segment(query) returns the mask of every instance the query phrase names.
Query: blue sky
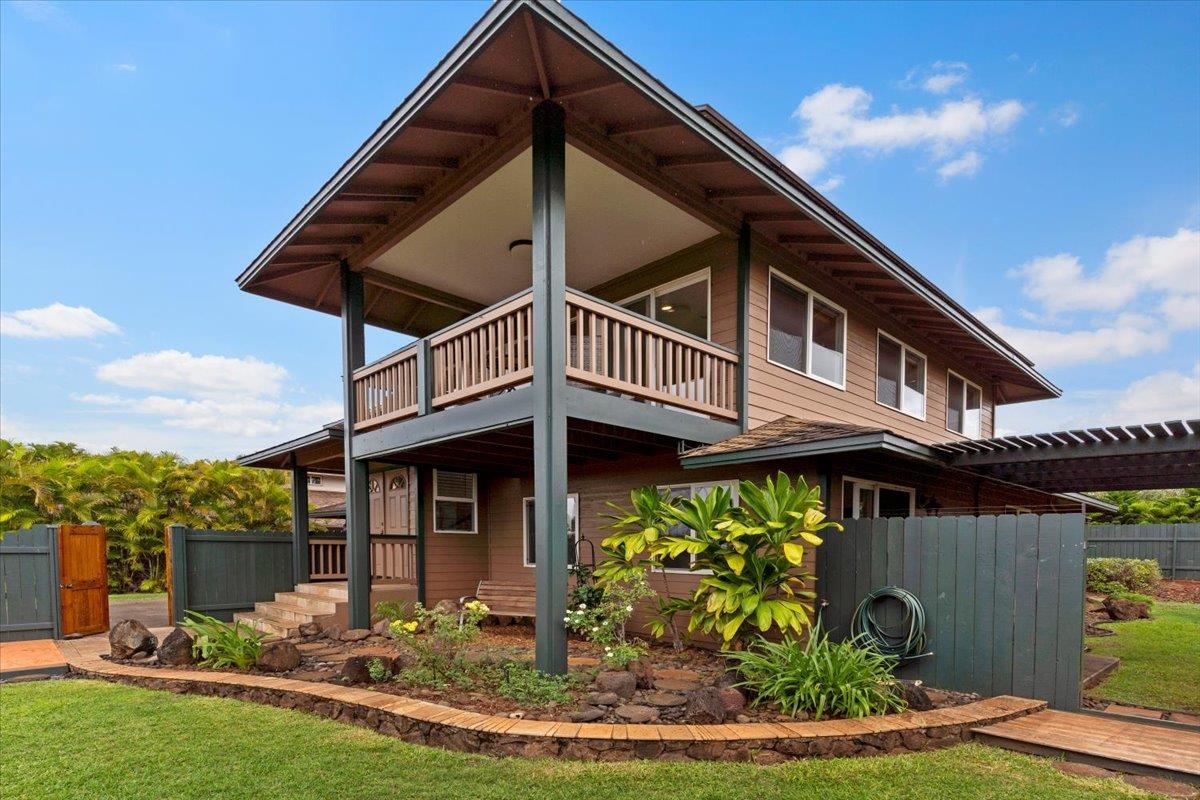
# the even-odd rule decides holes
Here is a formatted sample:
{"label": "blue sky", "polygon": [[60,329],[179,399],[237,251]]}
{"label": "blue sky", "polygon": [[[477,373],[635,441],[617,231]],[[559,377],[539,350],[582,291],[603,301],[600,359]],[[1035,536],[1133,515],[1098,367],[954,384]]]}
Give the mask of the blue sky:
{"label": "blue sky", "polygon": [[[193,457],[233,456],[302,432],[338,415],[340,370],[336,319],[241,293],[232,279],[484,11],[485,3],[203,4],[2,2],[0,12],[0,424],[4,437],[174,450]],[[786,160],[900,254],[1020,346],[1066,391],[1063,400],[1001,408],[999,426],[1009,432],[1200,414],[1200,4],[949,4],[633,3],[571,2],[572,9],[689,101],[710,103]],[[396,346],[394,337],[371,335],[369,358]]]}

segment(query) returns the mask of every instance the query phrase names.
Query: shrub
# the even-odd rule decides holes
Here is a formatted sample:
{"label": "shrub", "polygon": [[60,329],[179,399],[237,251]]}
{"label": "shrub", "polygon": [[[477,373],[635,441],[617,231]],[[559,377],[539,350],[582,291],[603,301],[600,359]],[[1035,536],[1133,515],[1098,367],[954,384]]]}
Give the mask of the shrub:
{"label": "shrub", "polygon": [[507,662],[501,666],[497,690],[500,695],[525,705],[540,706],[569,702],[572,698],[568,692],[571,679],[567,676],[550,676],[527,665],[514,662]]}
{"label": "shrub", "polygon": [[623,667],[646,652],[646,645],[639,641],[629,642],[626,637],[626,625],[633,613],[637,602],[655,594],[648,586],[644,572],[633,572],[623,579],[610,581],[601,592],[598,605],[589,606],[586,602],[581,602],[568,609],[564,622],[570,629],[574,630],[603,649],[602,657],[606,664],[616,667]]}
{"label": "shrub", "polygon": [[381,619],[387,619],[390,623],[410,617],[412,613],[412,608],[409,603],[401,601],[381,601],[375,605],[375,617]]}
{"label": "shrub", "polygon": [[240,621],[232,625],[195,611],[187,611],[181,626],[193,634],[193,651],[200,665],[212,668],[224,668],[233,667],[245,671],[254,665],[261,651],[263,641],[268,634],[256,632]]}
{"label": "shrub", "polygon": [[[721,486],[687,499],[675,499],[652,486],[632,492],[633,508],[612,516],[615,533],[600,544],[610,558],[597,569],[602,585],[645,568],[638,558],[646,553],[645,566],[660,568],[665,559],[691,554],[690,571],[705,573],[692,597],[668,600],[660,609],[660,618],[650,628],[659,637],[680,611],[690,614],[688,630],[719,634],[725,647],[749,634],[752,628],[802,634],[811,626],[815,593],[806,587],[816,578],[802,569],[806,545],[819,546],[823,540],[816,534],[827,528],[842,530],[838,523],[826,521],[819,489],[781,473],[761,484],[742,480],[738,486],[739,506],[733,506],[731,491]],[[671,531],[682,528],[690,532],[682,535]]]}
{"label": "shrub", "polygon": [[1113,558],[1089,558],[1087,562],[1087,590],[1111,595],[1113,589],[1118,586],[1133,592],[1143,592],[1153,589],[1163,578],[1157,561],[1149,559]]}
{"label": "shrub", "polygon": [[413,605],[413,620],[394,620],[389,627],[390,632],[402,647],[406,647],[414,653],[416,664],[402,671],[400,677],[407,682],[443,688],[449,682],[469,686],[470,678],[461,651],[464,646],[479,634],[479,624],[489,613],[488,606],[476,600],[464,604],[461,617],[458,613],[439,609],[428,609],[419,603]]}
{"label": "shrub", "polygon": [[581,564],[577,564],[568,568],[575,577],[575,583],[568,594],[568,606],[576,607],[582,604],[589,607],[598,606],[603,599],[603,589],[595,583],[595,571],[593,567]]}
{"label": "shrub", "polygon": [[726,653],[742,679],[737,685],[753,693],[752,705],[775,704],[786,714],[793,716],[805,711],[817,720],[827,716],[854,718],[903,710],[905,706],[891,674],[898,660],[858,646],[853,642],[831,642],[823,632],[815,628],[805,644],[789,636],[776,643],[760,637],[747,650]]}
{"label": "shrub", "polygon": [[371,680],[376,683],[384,681],[389,675],[389,671],[387,667],[381,659],[377,657],[369,660],[367,664],[368,673]]}

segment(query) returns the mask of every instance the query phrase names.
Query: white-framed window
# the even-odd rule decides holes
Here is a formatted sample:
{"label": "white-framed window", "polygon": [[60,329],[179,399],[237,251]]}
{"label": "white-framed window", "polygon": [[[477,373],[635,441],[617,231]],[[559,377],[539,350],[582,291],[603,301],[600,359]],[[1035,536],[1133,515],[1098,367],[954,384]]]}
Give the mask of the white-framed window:
{"label": "white-framed window", "polygon": [[711,288],[710,269],[705,269],[620,301],[617,305],[635,313],[704,339],[711,339]]}
{"label": "white-framed window", "polygon": [[[526,567],[534,567],[536,563],[536,537],[534,517],[534,497],[525,497],[523,501],[523,562]],[[568,546],[568,565],[575,565],[577,558],[577,549],[579,537],[578,494],[568,494],[567,499],[567,518],[565,526]]]}
{"label": "white-framed window", "polygon": [[920,419],[926,418],[927,359],[924,355],[882,331],[877,332],[877,403],[893,408]]}
{"label": "white-framed window", "polygon": [[[733,505],[737,505],[738,500],[736,483],[732,481],[720,481],[695,484],[683,484],[662,486],[658,487],[660,491],[665,490],[669,492],[671,497],[688,498],[695,496],[704,496],[714,488],[719,486],[726,488],[731,492]],[[685,552],[674,558],[668,558],[663,561],[664,568],[669,572],[689,572],[696,556]],[[674,536],[694,536],[694,531],[682,525],[677,525],[668,530]],[[707,573],[707,570],[700,570],[699,573]]]}
{"label": "white-framed window", "polygon": [[959,433],[973,439],[981,437],[982,391],[980,387],[952,371],[948,371],[947,380],[946,419],[946,427],[949,431]]}
{"label": "white-framed window", "polygon": [[841,389],[845,389],[847,315],[844,309],[787,276],[772,269],[769,278],[768,317],[768,361]]}
{"label": "white-framed window", "polygon": [[916,510],[914,488],[847,477],[843,479],[843,519],[915,516]]}
{"label": "white-framed window", "polygon": [[478,512],[477,507],[477,475],[473,473],[441,470],[434,470],[434,533],[458,533],[473,534],[477,533]]}

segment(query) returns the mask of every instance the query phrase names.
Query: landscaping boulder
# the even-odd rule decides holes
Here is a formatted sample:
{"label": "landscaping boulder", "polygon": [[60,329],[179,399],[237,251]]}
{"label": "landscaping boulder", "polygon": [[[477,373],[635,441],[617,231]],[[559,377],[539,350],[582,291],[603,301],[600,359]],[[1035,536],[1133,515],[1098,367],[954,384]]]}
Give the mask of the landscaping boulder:
{"label": "landscaping boulder", "polygon": [[375,682],[370,673],[371,662],[377,660],[382,664],[385,674],[385,679],[393,674],[396,665],[392,657],[377,655],[361,655],[348,657],[342,664],[341,677],[346,683],[366,684]]}
{"label": "landscaping boulder", "polygon": [[584,706],[567,714],[570,722],[581,723],[589,723],[600,719],[605,715],[606,710],[592,706]]}
{"label": "landscaping boulder", "polygon": [[381,636],[387,636],[391,622],[388,618],[384,618],[375,622],[372,626],[371,630],[374,635]]}
{"label": "landscaping boulder", "polygon": [[1149,607],[1146,603],[1129,600],[1124,600],[1111,597],[1104,599],[1103,605],[1110,618],[1116,621],[1128,621],[1149,618]]}
{"label": "landscaping boulder", "polygon": [[719,724],[725,721],[727,714],[724,702],[721,695],[721,690],[713,687],[706,687],[688,693],[686,706],[685,721],[691,724]]}
{"label": "landscaping boulder", "polygon": [[633,673],[626,671],[605,671],[596,676],[596,687],[602,692],[611,692],[626,700],[632,697],[637,688],[637,679]]}
{"label": "landscaping boulder", "polygon": [[154,653],[158,644],[157,637],[148,630],[139,620],[123,620],[115,625],[110,631],[109,637],[111,654],[114,659],[123,660],[129,659],[138,653],[149,655]]}
{"label": "landscaping boulder", "polygon": [[620,705],[615,709],[615,713],[627,722],[634,724],[639,724],[648,723],[654,721],[658,718],[658,710],[647,706],[634,704]]}
{"label": "landscaping boulder", "polygon": [[597,705],[608,706],[614,706],[620,703],[621,697],[613,692],[601,692],[593,694],[590,699]]}
{"label": "landscaping boulder", "polygon": [[183,628],[176,626],[172,632],[166,636],[157,651],[157,659],[159,663],[168,666],[185,666],[193,664],[195,660],[192,648],[193,644],[192,638]]}
{"label": "landscaping boulder", "polygon": [[295,644],[285,641],[265,643],[256,662],[256,667],[261,670],[271,672],[284,672],[292,670],[299,666],[301,659],[301,654]]}
{"label": "landscaping boulder", "polygon": [[363,641],[371,635],[371,631],[368,629],[359,628],[346,630],[340,633],[340,641],[353,642]]}
{"label": "landscaping boulder", "polygon": [[322,633],[324,629],[321,623],[316,621],[305,623],[303,623],[298,626],[298,633],[303,636],[316,636]]}
{"label": "landscaping boulder", "polygon": [[636,677],[636,685],[638,689],[650,689],[654,688],[654,669],[648,658],[639,658],[630,662],[625,668]]}
{"label": "landscaping boulder", "polygon": [[727,715],[735,715],[741,712],[746,706],[746,699],[743,693],[736,688],[730,687],[719,687],[716,691],[720,698]]}
{"label": "landscaping boulder", "polygon": [[897,689],[908,709],[915,711],[927,711],[933,709],[934,705],[927,691],[918,681],[908,680],[898,680]]}
{"label": "landscaping boulder", "polygon": [[444,599],[435,604],[433,611],[435,612],[458,616],[459,610],[458,605],[454,600]]}

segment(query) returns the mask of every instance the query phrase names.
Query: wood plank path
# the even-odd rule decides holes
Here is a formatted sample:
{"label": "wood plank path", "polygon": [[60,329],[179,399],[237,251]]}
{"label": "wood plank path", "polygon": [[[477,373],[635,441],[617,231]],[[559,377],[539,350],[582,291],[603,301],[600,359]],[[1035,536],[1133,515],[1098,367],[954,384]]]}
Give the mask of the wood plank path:
{"label": "wood plank path", "polygon": [[981,742],[1020,752],[1064,757],[1068,760],[1090,763],[1118,771],[1149,774],[1200,785],[1200,730],[1192,731],[1130,720],[1110,719],[1096,715],[1047,710],[1020,718],[972,729]]}

